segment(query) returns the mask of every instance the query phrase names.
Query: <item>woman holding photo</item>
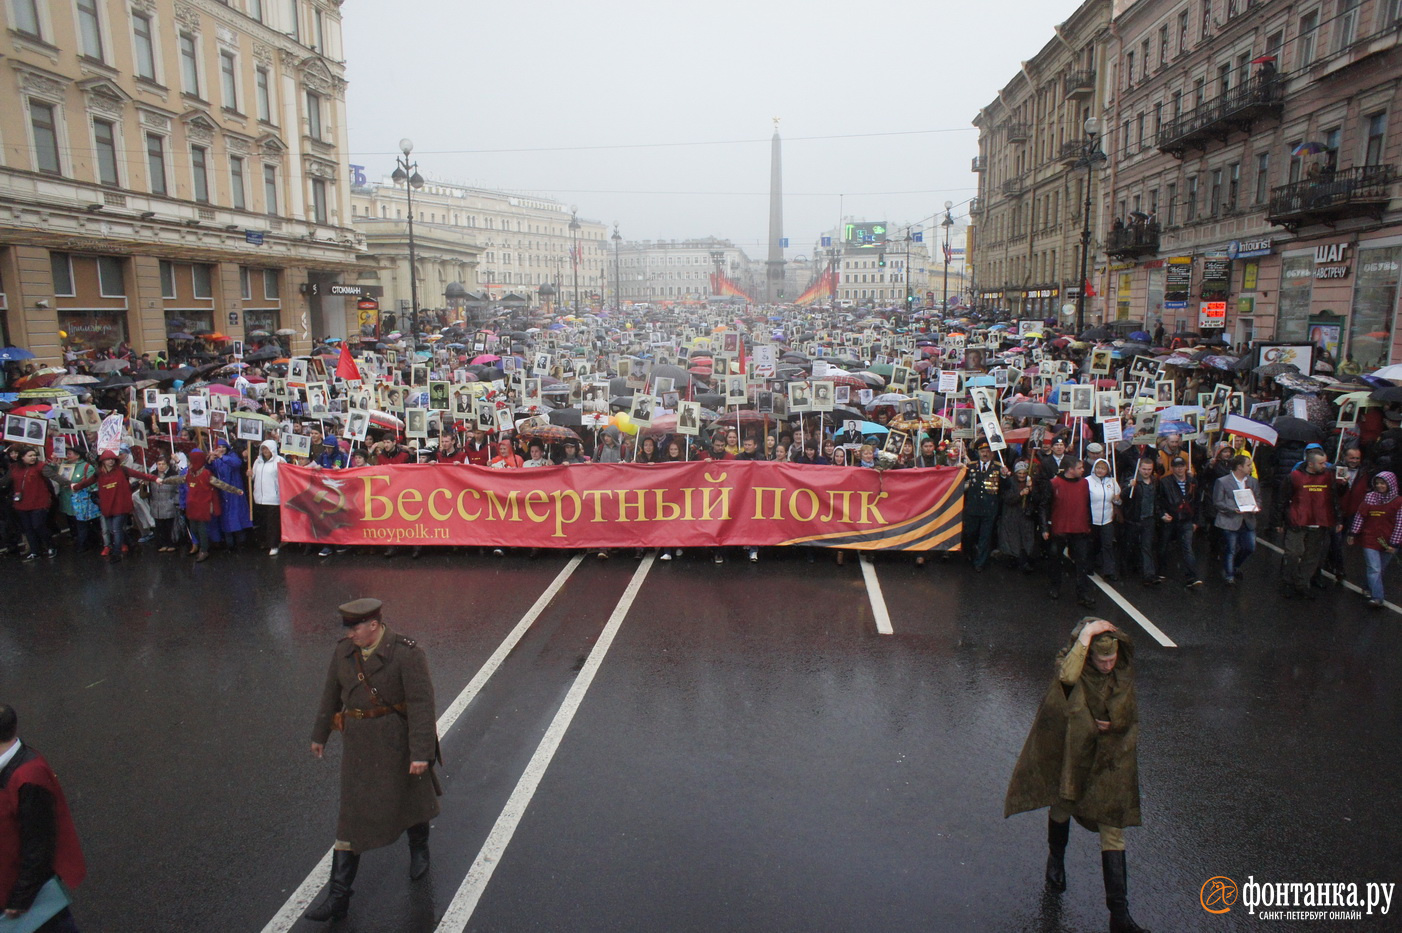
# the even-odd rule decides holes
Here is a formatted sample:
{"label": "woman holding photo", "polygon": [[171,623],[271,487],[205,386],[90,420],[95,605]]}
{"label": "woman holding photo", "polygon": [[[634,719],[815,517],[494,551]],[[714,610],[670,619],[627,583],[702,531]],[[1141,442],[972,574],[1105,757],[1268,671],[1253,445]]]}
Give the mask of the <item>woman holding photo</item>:
{"label": "woman holding photo", "polygon": [[29,549],[23,560],[29,561],[36,560],[41,554],[49,559],[57,556],[48,527],[48,514],[53,501],[53,492],[49,482],[59,476],[53,465],[44,463],[37,448],[27,447],[21,453],[18,462],[11,465],[9,474],[11,498],[17,519]]}
{"label": "woman holding photo", "polygon": [[71,488],[73,484],[96,474],[96,467],[82,456],[76,448],[70,446],[65,449],[64,461],[58,469],[59,481],[59,511],[65,515],[79,550],[86,550],[90,540],[94,540],[94,532],[100,533],[97,523],[102,515],[91,488],[76,492]]}

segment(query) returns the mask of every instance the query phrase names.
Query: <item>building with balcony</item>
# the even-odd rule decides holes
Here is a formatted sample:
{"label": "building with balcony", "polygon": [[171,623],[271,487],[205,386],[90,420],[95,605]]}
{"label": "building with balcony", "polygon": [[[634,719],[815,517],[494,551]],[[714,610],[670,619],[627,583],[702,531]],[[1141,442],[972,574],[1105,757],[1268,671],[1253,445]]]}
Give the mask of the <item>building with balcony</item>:
{"label": "building with balcony", "polygon": [[0,6],[0,84],[9,103],[0,114],[0,341],[25,346],[47,363],[75,353],[127,343],[140,353],[162,351],[171,332],[218,333],[234,338],[284,331],[288,350],[307,350],[314,338],[345,335],[356,326],[355,302],[323,288],[354,272],[363,243],[351,226],[346,164],[346,108],[339,4],[292,0],[274,4],[243,0],[82,0],[72,3],[8,0]]}
{"label": "building with balcony", "polygon": [[[1399,358],[1395,323],[1402,252],[1396,169],[1402,150],[1394,124],[1402,91],[1394,80],[1402,65],[1402,6],[1383,0],[1341,0],[1310,8],[1278,0],[1204,0],[1198,3],[1138,0],[1120,11],[1108,52],[1113,103],[1104,147],[1111,160],[1101,212],[1124,229],[1098,289],[1114,304],[1110,315],[1192,332],[1224,318],[1229,341],[1324,342],[1332,355],[1351,352],[1364,365]],[[1130,232],[1137,221],[1139,230],[1158,229],[1156,249]]]}
{"label": "building with balcony", "polygon": [[[973,161],[978,180],[977,210],[969,211],[976,227],[970,236],[969,270],[977,289],[976,302],[1035,318],[1053,314],[1079,294],[1080,243],[1088,174],[1075,169],[1085,152],[1083,126],[1087,118],[1103,113],[1104,55],[1112,9],[1110,0],[1086,0],[1067,20],[1056,27],[1053,38],[1034,55],[973,121],[979,130],[979,154]],[[1102,176],[1098,169],[1089,176],[1093,193]],[[1098,224],[1093,230],[1093,243],[1101,241]]]}

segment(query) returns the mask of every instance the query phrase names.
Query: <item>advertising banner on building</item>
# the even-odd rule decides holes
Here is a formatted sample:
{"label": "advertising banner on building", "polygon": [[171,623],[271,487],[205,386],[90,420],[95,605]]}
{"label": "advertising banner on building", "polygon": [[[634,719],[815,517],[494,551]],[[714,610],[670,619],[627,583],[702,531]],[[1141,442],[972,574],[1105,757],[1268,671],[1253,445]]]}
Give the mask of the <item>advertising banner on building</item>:
{"label": "advertising banner on building", "polygon": [[464,465],[391,465],[332,471],[284,465],[279,469],[283,539],[287,541],[336,545],[409,545],[600,548],[806,545],[864,550],[959,550],[964,469],[951,467],[882,471],[750,461],[701,461],[669,464],[604,464],[500,470]]}
{"label": "advertising banner on building", "polygon": [[1165,309],[1186,309],[1191,292],[1193,257],[1172,257],[1167,260],[1164,305]]}

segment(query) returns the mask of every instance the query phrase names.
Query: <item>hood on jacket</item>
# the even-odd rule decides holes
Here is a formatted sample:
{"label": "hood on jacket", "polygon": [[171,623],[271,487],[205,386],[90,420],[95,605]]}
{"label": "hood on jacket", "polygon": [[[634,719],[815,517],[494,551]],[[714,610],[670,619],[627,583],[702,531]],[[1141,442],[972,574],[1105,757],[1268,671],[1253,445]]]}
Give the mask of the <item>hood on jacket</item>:
{"label": "hood on jacket", "polygon": [[104,450],[99,455],[98,459],[99,463],[109,460],[115,462],[120,463],[121,458],[118,452],[111,450]]}
{"label": "hood on jacket", "polygon": [[1101,457],[1094,460],[1091,466],[1091,471],[1090,475],[1094,477],[1094,469],[1097,464],[1104,463],[1107,467],[1106,479],[1112,479],[1113,470],[1112,466],[1106,458]]}
{"label": "hood on jacket", "polygon": [[197,471],[205,467],[206,461],[206,454],[201,450],[195,449],[190,451],[188,455],[189,469],[192,471]]}
{"label": "hood on jacket", "polygon": [[1371,490],[1365,497],[1366,504],[1384,504],[1399,496],[1397,477],[1390,471],[1380,471],[1373,477],[1373,481],[1380,479],[1384,480],[1388,488],[1388,492],[1385,497]]}
{"label": "hood on jacket", "polygon": [[269,450],[271,454],[271,459],[278,460],[283,458],[280,457],[278,441],[274,439],[266,439],[261,442],[260,448]]}

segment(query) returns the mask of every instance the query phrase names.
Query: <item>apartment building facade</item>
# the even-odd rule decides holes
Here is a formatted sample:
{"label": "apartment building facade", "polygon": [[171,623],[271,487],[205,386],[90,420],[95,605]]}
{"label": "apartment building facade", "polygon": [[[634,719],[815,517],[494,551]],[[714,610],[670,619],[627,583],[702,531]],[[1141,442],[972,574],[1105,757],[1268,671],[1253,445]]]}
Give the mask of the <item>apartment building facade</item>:
{"label": "apartment building facade", "polygon": [[[1088,117],[1100,118],[1104,110],[1104,57],[1112,10],[1110,0],[1088,0],[1055,30],[1055,35],[973,120],[979,131],[979,149],[971,167],[978,177],[978,195],[971,204],[970,273],[977,287],[975,302],[1032,317],[1054,316],[1065,303],[1075,301],[1080,291],[1080,245],[1088,183],[1093,203],[1099,204],[1096,188],[1102,178],[1099,163],[1089,173],[1077,167],[1088,152],[1084,127]],[[1092,213],[1092,242],[1102,237],[1098,216]]]}
{"label": "apartment building facade", "polygon": [[307,349],[314,337],[343,336],[355,326],[355,305],[323,288],[353,270],[362,244],[350,225],[349,188],[344,175],[346,84],[342,59],[339,4],[314,0],[72,0],[0,0],[0,85],[11,104],[0,112],[0,338],[27,347],[45,361],[126,342],[140,353],[165,350],[170,333],[217,332],[233,338],[283,331],[289,349]]}
{"label": "apartment building facade", "polygon": [[1402,259],[1402,210],[1395,198],[1402,147],[1393,125],[1402,93],[1395,76],[1402,70],[1402,3],[1386,0],[1135,0],[1118,15],[1107,55],[1114,69],[1106,149],[1111,161],[1101,209],[1110,225],[1103,290],[1109,316],[1164,324],[1168,331],[1223,331],[1233,343],[1256,340],[1324,346],[1336,359],[1350,353],[1364,366],[1389,362],[1402,354],[1395,324]]}

